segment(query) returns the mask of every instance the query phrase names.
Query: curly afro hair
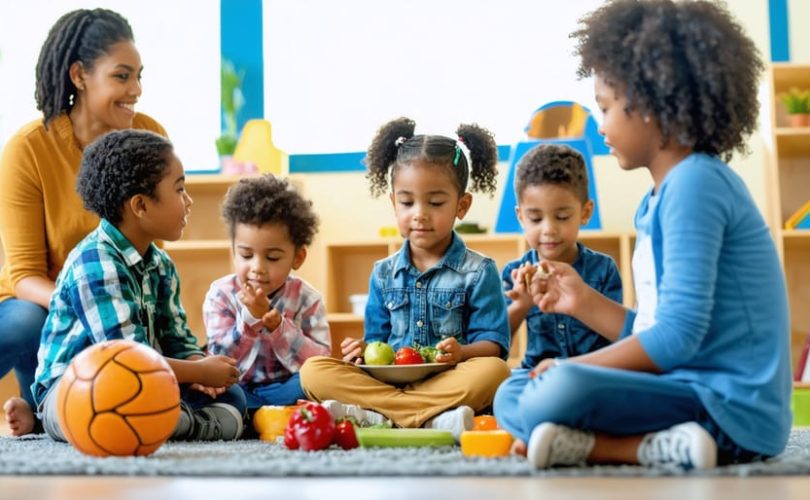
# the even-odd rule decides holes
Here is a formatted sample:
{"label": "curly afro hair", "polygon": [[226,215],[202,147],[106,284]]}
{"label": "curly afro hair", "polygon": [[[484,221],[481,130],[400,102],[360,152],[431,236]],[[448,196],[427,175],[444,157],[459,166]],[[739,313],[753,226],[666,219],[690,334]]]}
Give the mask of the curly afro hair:
{"label": "curly afro hair", "polygon": [[578,76],[586,77],[596,73],[618,92],[623,92],[628,102],[627,112],[635,111],[655,117],[662,133],[664,145],[671,141],[694,150],[730,160],[734,151],[747,152],[745,139],[756,127],[759,106],[757,98],[759,77],[764,67],[756,47],[724,7],[707,1],[639,0],[613,0],[579,20],[582,27],[570,35],[578,41],[576,52],[582,58]]}
{"label": "curly afro hair", "polygon": [[122,223],[124,204],[135,195],[141,194],[157,200],[156,188],[158,184],[168,173],[173,151],[172,143],[164,137],[146,130],[126,129],[105,134],[89,145],[84,152],[77,180],[77,191],[84,202],[84,206],[115,225]]}
{"label": "curly afro hair", "polygon": [[520,195],[527,187],[551,184],[562,186],[570,190],[582,203],[586,203],[589,199],[587,170],[583,156],[577,151],[569,146],[558,144],[542,144],[533,148],[524,155],[517,164],[515,178],[515,190],[517,199],[520,200]]}
{"label": "curly afro hair", "polygon": [[458,146],[455,139],[438,135],[414,135],[416,123],[409,118],[401,117],[385,124],[379,129],[370,146],[364,161],[368,169],[367,177],[371,184],[371,194],[376,197],[386,192],[389,186],[388,171],[391,170],[391,186],[394,180],[397,169],[414,161],[420,161],[448,170],[459,192],[465,194],[469,177],[473,184],[472,191],[494,193],[496,184],[498,153],[496,144],[492,134],[487,130],[475,124],[460,125],[455,132],[470,153],[468,166],[468,159]]}
{"label": "curly afro hair", "polygon": [[237,223],[259,226],[270,223],[279,223],[287,227],[290,239],[296,248],[310,245],[317,231],[319,222],[318,218],[312,209],[312,202],[303,198],[294,187],[290,185],[286,179],[280,179],[268,173],[259,177],[244,178],[229,188],[222,206],[222,216],[229,228],[230,235],[233,240]]}

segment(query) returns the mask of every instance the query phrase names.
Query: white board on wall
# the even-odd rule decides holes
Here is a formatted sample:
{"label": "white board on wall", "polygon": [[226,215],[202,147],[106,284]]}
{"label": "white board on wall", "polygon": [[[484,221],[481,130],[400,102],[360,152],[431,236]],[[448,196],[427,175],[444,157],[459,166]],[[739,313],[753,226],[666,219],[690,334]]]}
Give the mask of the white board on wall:
{"label": "white board on wall", "polygon": [[42,116],[36,109],[34,97],[36,64],[40,49],[51,26],[64,14],[74,9],[102,7],[117,11],[128,19],[133,29],[136,44],[144,65],[142,96],[136,109],[157,119],[167,130],[179,156],[188,169],[209,169],[218,167],[214,142],[220,131],[220,0],[184,0],[170,1],[148,0],[95,0],[92,4],[76,0],[37,0],[30,2],[5,3],[0,10],[0,148],[21,125]]}

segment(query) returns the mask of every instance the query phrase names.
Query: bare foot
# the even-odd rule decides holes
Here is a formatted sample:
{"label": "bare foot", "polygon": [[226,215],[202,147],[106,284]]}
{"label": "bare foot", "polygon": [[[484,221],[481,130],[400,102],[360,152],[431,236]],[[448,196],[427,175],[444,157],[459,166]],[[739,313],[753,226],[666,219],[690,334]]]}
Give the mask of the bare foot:
{"label": "bare foot", "polygon": [[517,439],[513,441],[510,451],[512,455],[516,455],[524,457],[528,456],[527,455],[527,448],[526,443],[521,440]]}
{"label": "bare foot", "polygon": [[20,436],[31,433],[33,431],[35,419],[32,409],[26,401],[18,397],[11,397],[4,403],[3,407],[7,424],[10,429],[13,436]]}

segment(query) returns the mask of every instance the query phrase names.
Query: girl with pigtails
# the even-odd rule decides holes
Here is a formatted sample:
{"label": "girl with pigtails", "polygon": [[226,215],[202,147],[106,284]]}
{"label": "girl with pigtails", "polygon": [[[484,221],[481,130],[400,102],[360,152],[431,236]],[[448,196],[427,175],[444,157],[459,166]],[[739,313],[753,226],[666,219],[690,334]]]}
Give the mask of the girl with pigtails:
{"label": "girl with pigtails", "polygon": [[[421,427],[450,430],[458,440],[460,433],[472,427],[474,413],[490,406],[497,387],[510,373],[504,360],[509,353],[510,329],[498,271],[493,260],[467,248],[453,229],[456,219],[462,220],[472,204],[472,191],[494,193],[498,150],[491,133],[476,125],[460,125],[455,138],[438,135],[415,135],[415,121],[401,117],[381,126],[368,151],[366,162],[373,197],[389,192],[399,230],[405,241],[398,252],[375,263],[369,282],[369,298],[365,313],[365,338],[346,338],[341,345],[343,360],[326,357],[310,358],[301,369],[301,382],[309,398],[321,401],[335,417],[348,416],[375,424],[389,419],[395,426],[409,428]],[[367,342],[386,341],[395,351],[406,346],[433,346],[440,351],[435,362],[453,364],[454,368],[404,386],[396,386],[377,380],[359,368]]]}

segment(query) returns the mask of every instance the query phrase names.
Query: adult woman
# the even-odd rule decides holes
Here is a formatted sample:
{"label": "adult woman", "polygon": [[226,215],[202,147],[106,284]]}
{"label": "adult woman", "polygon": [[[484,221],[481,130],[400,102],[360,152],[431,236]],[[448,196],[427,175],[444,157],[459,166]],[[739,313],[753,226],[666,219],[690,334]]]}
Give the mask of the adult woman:
{"label": "adult woman", "polygon": [[126,128],[142,128],[165,135],[164,128],[152,119],[134,111],[141,89],[142,64],[127,20],[117,13],[103,9],[81,9],[62,16],[51,29],[42,47],[36,69],[36,102],[44,117],[24,126],[7,142],[0,164],[0,234],[7,258],[0,273],[0,377],[15,368],[22,398],[10,398],[4,405],[8,425],[15,436],[33,431],[35,421],[30,386],[33,381],[41,328],[45,320],[54,282],[70,250],[99,223],[97,216],[85,210],[74,188],[84,146],[108,131]]}

